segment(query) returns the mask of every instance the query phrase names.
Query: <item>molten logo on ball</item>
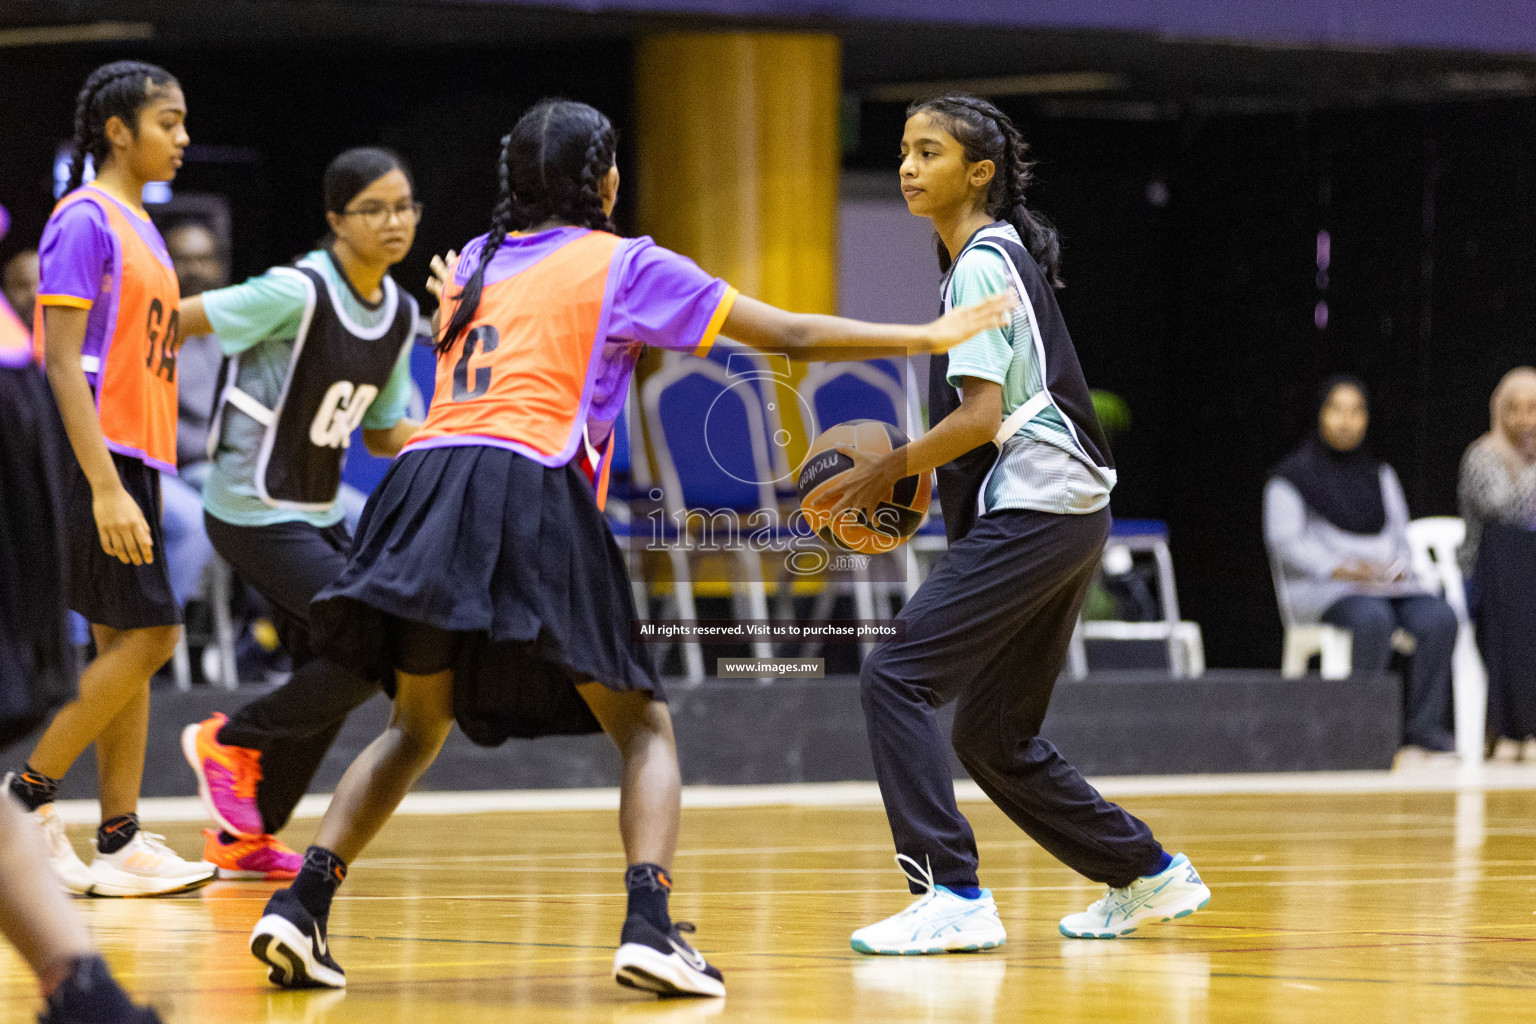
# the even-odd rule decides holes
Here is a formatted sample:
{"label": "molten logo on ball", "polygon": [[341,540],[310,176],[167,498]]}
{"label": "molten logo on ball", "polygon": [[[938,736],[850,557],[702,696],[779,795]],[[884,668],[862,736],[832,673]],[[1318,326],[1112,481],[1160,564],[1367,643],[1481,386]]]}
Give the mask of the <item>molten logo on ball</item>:
{"label": "molten logo on ball", "polygon": [[931,501],[931,475],[926,473],[901,478],[873,511],[873,523],[859,510],[848,510],[833,516],[828,492],[835,490],[834,482],[855,465],[852,459],[836,449],[840,445],[872,454],[885,454],[908,443],[908,438],[895,426],[880,421],[863,419],[846,421],[823,432],[811,447],[798,473],[797,484],[802,509],[823,540],[841,549],[869,554],[893,552],[920,527]]}

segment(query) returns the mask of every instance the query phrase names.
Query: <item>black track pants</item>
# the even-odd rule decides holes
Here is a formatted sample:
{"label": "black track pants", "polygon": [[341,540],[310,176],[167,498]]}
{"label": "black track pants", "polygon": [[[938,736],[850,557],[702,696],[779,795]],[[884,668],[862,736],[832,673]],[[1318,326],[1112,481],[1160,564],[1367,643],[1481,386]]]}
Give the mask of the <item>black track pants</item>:
{"label": "black track pants", "polygon": [[256,749],[262,752],[262,777],[257,789],[257,803],[266,831],[273,834],[284,826],[304,793],[348,714],[378,692],[378,681],[368,679],[310,650],[308,607],[314,595],[341,575],[352,541],[343,523],[322,529],[299,521],[259,527],[235,526],[205,514],[208,534],[219,554],[275,607],[279,635],[295,666],[287,684],[247,704],[234,713],[218,734],[221,743]]}
{"label": "black track pants", "polygon": [[898,617],[906,622],[906,639],[880,645],[863,663],[861,693],[876,771],[897,851],[931,867],[938,885],[976,885],[978,857],[972,829],[956,807],[950,769],[935,709],[955,699],[958,703],[951,742],[969,774],[1000,809],[1044,849],[1092,880],[1119,887],[1156,868],[1163,850],[1144,823],[1103,798],[1039,733],[1084,598],[1107,537],[1110,521],[1108,510],[1085,515],[1059,515],[1026,510],[1001,510],[980,517],[969,533],[952,546]]}

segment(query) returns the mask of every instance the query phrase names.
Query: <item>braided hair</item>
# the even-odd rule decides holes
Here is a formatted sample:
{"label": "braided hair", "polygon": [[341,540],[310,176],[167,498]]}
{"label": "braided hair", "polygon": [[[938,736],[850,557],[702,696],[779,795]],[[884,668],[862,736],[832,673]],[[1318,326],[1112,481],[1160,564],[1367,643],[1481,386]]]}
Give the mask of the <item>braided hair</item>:
{"label": "braided hair", "polygon": [[137,61],[117,61],[98,67],[87,79],[77,97],[69,178],[66,192],[74,191],[83,183],[86,157],[90,157],[98,172],[112,151],[105,132],[106,124],[114,116],[119,117],[137,137],[138,115],[148,103],[153,90],[180,84],[169,72],[155,65]]}
{"label": "braided hair", "polygon": [[[907,118],[921,112],[935,119],[962,145],[967,161],[992,160],[997,168],[988,189],[986,213],[1012,224],[1054,288],[1064,286],[1060,274],[1061,247],[1058,232],[1044,216],[1026,206],[1025,194],[1033,179],[1029,147],[1008,116],[991,103],[976,97],[954,94],[916,102],[907,110]],[[952,258],[942,240],[937,245],[940,267],[947,270]]]}
{"label": "braided hair", "polygon": [[545,98],[526,111],[502,140],[498,162],[499,194],[475,272],[455,298],[458,304],[436,347],[439,353],[447,351],[473,320],[479,306],[486,270],[508,233],[551,221],[608,232],[617,232],[604,209],[598,185],[614,164],[618,137],[607,117],[587,104],[556,98]]}

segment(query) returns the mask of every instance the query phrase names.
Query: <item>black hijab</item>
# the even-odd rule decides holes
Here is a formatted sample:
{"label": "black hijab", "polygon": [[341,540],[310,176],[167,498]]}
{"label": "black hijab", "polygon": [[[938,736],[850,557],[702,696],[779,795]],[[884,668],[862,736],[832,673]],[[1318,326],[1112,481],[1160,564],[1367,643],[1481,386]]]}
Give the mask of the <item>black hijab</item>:
{"label": "black hijab", "polygon": [[[1329,445],[1315,427],[1305,442],[1276,466],[1273,474],[1292,483],[1311,510],[1341,530],[1354,534],[1373,535],[1381,533],[1387,524],[1380,474],[1380,462],[1370,455],[1363,444],[1348,452],[1341,452]],[[1350,375],[1338,374],[1323,383],[1318,404],[1319,411],[1337,387],[1353,386],[1368,403],[1368,392],[1363,382]]]}

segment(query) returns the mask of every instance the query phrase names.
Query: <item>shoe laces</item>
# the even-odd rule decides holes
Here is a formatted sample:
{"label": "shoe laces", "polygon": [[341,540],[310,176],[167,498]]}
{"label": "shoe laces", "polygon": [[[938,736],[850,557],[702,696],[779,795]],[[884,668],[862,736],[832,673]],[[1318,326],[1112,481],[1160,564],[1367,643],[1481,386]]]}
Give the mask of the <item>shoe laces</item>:
{"label": "shoe laces", "polygon": [[894,858],[898,867],[910,881],[923,887],[925,891],[900,914],[904,915],[915,911],[937,896],[937,888],[931,868],[931,859],[926,856],[923,864],[919,864],[914,858],[898,852]]}
{"label": "shoe laces", "polygon": [[1103,895],[1088,908],[1088,913],[1099,913],[1119,907],[1131,899],[1131,886],[1124,887],[1107,887]]}

